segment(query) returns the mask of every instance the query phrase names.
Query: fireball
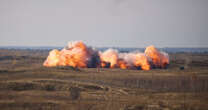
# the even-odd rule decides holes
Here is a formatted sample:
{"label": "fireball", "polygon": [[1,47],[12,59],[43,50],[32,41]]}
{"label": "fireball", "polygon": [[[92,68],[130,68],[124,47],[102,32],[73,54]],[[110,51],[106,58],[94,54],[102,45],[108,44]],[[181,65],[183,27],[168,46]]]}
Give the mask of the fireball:
{"label": "fireball", "polygon": [[140,52],[123,53],[119,53],[117,50],[113,49],[109,49],[103,52],[98,51],[92,48],[88,47],[81,41],[77,41],[75,42],[69,42],[67,47],[66,47],[60,51],[55,49],[51,51],[50,52],[47,58],[43,64],[43,65],[48,67],[57,66],[69,66],[82,68],[93,67],[111,68],[132,69],[137,69],[139,68],[143,70],[149,70],[152,68],[165,68],[169,63],[169,58],[167,53],[158,51],[154,46],[151,46],[147,47],[144,53]]}

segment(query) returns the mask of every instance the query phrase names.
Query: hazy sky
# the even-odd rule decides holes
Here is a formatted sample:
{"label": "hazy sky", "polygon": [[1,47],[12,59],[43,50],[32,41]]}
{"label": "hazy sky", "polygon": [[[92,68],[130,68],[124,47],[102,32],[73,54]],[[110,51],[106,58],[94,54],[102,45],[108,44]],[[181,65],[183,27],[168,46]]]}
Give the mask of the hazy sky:
{"label": "hazy sky", "polygon": [[112,46],[119,47],[144,47],[148,45],[155,45],[158,47],[208,47],[208,0],[0,0],[0,46],[65,46],[68,41],[81,40],[85,42],[89,45],[99,47],[103,46],[108,47]]}

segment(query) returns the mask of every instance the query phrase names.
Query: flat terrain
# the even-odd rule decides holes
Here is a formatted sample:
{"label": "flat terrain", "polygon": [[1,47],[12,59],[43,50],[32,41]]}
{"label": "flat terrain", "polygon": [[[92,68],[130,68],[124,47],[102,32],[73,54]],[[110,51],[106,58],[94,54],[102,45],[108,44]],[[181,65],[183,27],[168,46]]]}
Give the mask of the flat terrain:
{"label": "flat terrain", "polygon": [[42,64],[48,55],[48,51],[32,50],[8,50],[2,49],[0,52],[0,109],[3,110],[208,110],[208,53],[202,53],[198,54],[184,53],[170,54],[171,63],[167,69],[154,69],[149,71],[137,70],[109,69],[105,68],[96,69],[98,68],[83,68],[61,67],[46,68],[42,66]]}

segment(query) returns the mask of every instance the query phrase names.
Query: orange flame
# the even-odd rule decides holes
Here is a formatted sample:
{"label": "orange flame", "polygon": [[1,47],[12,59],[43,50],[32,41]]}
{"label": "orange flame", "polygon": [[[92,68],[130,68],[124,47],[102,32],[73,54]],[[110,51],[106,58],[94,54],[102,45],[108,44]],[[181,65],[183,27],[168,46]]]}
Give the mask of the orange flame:
{"label": "orange flame", "polygon": [[166,64],[169,64],[169,58],[167,54],[163,52],[159,52],[154,46],[150,46],[146,48],[145,53],[146,55],[152,59],[153,64],[155,67],[164,68],[168,65]]}
{"label": "orange flame", "polygon": [[118,64],[119,68],[123,69],[127,69],[128,68],[127,64],[124,60],[120,59],[119,61],[118,59]]}
{"label": "orange flame", "polygon": [[58,50],[54,49],[55,50],[50,51],[49,56],[48,56],[46,61],[45,61],[43,65],[46,66],[57,66],[58,65],[60,60],[59,61],[60,52]]}
{"label": "orange flame", "polygon": [[92,58],[92,54],[93,54],[90,48],[86,48],[88,47],[81,41],[77,42],[70,42],[67,47],[63,49],[59,52],[58,50],[52,50],[49,55],[47,59],[44,63],[44,66],[60,66],[58,65],[62,66],[66,66],[81,67],[87,67],[87,63],[90,58],[91,56]]}
{"label": "orange flame", "polygon": [[110,63],[110,67],[113,68],[117,66],[118,60],[118,55],[117,51],[112,49],[108,49],[108,50],[102,53],[100,53],[100,57],[101,61],[105,62],[109,62]]}
{"label": "orange flame", "polygon": [[145,53],[134,52],[132,53],[118,53],[118,51],[113,49],[109,49],[103,52],[99,52],[94,49],[87,47],[82,41],[79,41],[75,42],[70,42],[67,47],[63,49],[60,51],[55,49],[50,52],[49,55],[43,65],[48,67],[55,66],[69,66],[85,68],[88,67],[93,67],[114,68],[119,68],[123,69],[132,68],[140,68],[143,70],[149,70],[153,67],[160,68],[165,68],[169,63],[169,59],[168,54],[158,51],[154,46],[150,46],[146,48]]}
{"label": "orange flame", "polygon": [[136,58],[134,62],[135,66],[137,66],[138,68],[138,66],[142,68],[140,69],[146,70],[150,70],[150,66],[147,56],[144,54],[142,54],[138,53],[137,55],[136,53]]}
{"label": "orange flame", "polygon": [[120,54],[120,57],[124,60],[125,64],[126,67],[127,65],[127,68],[138,68],[136,69],[140,68],[144,70],[150,70],[150,66],[148,58],[145,54],[137,52],[135,53],[128,53]]}

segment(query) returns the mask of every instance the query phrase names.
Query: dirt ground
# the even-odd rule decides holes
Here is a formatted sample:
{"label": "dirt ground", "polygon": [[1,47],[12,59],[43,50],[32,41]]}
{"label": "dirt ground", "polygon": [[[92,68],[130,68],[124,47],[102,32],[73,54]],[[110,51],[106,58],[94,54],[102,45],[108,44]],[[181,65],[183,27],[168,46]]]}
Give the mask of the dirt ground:
{"label": "dirt ground", "polygon": [[84,68],[62,67],[55,67],[51,68],[43,67],[42,64],[48,55],[48,51],[38,50],[10,50],[0,49],[0,109],[3,110],[208,110],[208,53],[199,53],[195,54],[191,53],[184,53],[170,54],[170,66],[166,69],[154,69],[149,71],[137,70],[110,69],[104,68]]}

